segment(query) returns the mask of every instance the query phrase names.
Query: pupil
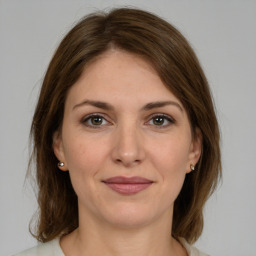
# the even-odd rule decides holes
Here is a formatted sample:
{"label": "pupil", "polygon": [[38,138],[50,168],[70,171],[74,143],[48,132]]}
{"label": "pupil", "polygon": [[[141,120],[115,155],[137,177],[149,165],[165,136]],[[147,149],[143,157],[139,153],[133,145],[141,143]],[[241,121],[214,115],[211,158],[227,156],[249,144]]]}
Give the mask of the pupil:
{"label": "pupil", "polygon": [[164,122],[164,118],[162,117],[158,117],[154,118],[154,121],[153,121],[155,125],[162,125]]}
{"label": "pupil", "polygon": [[92,124],[94,125],[98,125],[102,124],[102,118],[100,117],[93,117],[92,120]]}

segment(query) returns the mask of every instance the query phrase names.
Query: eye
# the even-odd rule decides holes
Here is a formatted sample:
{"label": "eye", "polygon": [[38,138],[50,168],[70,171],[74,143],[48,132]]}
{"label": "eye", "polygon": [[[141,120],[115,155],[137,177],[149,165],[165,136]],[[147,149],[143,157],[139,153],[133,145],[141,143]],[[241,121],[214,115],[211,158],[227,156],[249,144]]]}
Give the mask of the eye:
{"label": "eye", "polygon": [[87,115],[84,119],[83,117],[82,123],[86,125],[88,127],[95,128],[99,128],[103,126],[108,125],[109,123],[102,115],[96,114],[92,114],[88,116]]}
{"label": "eye", "polygon": [[158,114],[151,116],[151,118],[147,123],[147,124],[161,128],[169,127],[171,124],[175,123],[175,120],[169,116],[164,114]]}

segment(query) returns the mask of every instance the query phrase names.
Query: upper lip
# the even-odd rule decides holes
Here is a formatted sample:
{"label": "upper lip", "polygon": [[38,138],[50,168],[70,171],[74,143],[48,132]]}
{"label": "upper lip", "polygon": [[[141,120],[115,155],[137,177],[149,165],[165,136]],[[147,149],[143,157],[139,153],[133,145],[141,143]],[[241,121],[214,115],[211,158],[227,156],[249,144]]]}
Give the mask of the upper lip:
{"label": "upper lip", "polygon": [[142,177],[137,176],[131,177],[115,176],[117,177],[113,177],[103,180],[104,183],[121,184],[144,184],[153,183],[153,181]]}

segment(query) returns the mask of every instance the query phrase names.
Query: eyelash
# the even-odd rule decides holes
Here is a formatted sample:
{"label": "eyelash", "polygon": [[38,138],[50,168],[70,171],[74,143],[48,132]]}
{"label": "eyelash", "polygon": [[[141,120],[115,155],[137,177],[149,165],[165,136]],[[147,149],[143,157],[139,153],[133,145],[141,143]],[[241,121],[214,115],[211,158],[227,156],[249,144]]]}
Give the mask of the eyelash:
{"label": "eyelash", "polygon": [[91,114],[83,118],[81,122],[86,126],[90,128],[97,129],[101,128],[102,125],[98,125],[88,124],[88,123],[91,119],[91,122],[93,117],[97,117],[102,119],[109,123],[110,123],[110,122],[106,120],[105,115],[98,113],[94,113],[92,114]]}
{"label": "eyelash", "polygon": [[160,126],[153,124],[151,124],[159,129],[161,129],[169,127],[170,125],[175,123],[175,121],[171,116],[164,114],[153,114],[152,116],[151,114],[149,121],[147,123],[150,121],[151,121],[155,118],[163,118],[165,123],[165,121],[168,121],[168,124],[164,125],[158,125]]}
{"label": "eyelash", "polygon": [[[173,118],[168,115],[164,114],[154,114],[149,117],[149,121],[146,122],[147,125],[151,125],[157,127],[155,128],[162,129],[168,127],[176,122]],[[90,120],[91,122],[93,117],[97,117],[102,119],[106,121],[107,123],[111,123],[105,118],[105,115],[100,113],[94,113],[87,116],[82,119],[81,123],[90,128],[97,129],[98,129],[105,125],[104,124],[97,125],[89,124],[88,123]],[[163,118],[165,123],[165,121],[168,121],[168,124],[166,125],[158,125],[160,126],[153,124],[147,124],[155,118]]]}

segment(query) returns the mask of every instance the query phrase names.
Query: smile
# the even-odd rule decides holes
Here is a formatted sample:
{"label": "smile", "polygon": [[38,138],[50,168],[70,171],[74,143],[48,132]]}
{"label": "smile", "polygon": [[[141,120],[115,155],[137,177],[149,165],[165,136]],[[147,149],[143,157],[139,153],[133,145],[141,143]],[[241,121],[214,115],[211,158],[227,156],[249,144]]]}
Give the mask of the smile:
{"label": "smile", "polygon": [[116,176],[118,177],[114,177],[104,180],[103,183],[104,183],[111,189],[118,193],[125,195],[130,195],[135,194],[147,188],[154,183],[153,182],[153,181],[140,177],[129,177]]}

